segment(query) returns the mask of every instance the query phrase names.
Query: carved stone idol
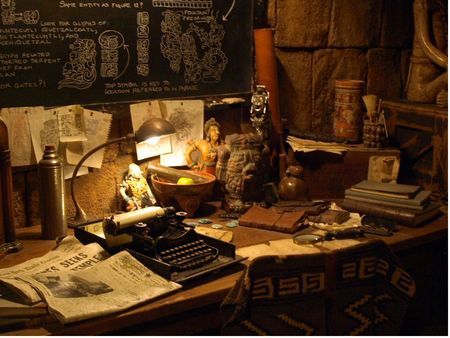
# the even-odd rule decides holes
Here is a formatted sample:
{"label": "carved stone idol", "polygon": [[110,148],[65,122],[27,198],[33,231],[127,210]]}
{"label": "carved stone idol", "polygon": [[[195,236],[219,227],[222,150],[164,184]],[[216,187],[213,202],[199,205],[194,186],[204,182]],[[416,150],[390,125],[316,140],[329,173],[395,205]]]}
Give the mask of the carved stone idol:
{"label": "carved stone idol", "polygon": [[225,140],[225,145],[221,145],[219,148],[216,172],[217,179],[222,183],[225,189],[224,208],[227,212],[243,213],[250,208],[253,203],[261,201],[264,197],[263,185],[264,181],[263,165],[265,148],[262,144],[261,136],[253,133],[247,134],[236,134],[228,135]]}

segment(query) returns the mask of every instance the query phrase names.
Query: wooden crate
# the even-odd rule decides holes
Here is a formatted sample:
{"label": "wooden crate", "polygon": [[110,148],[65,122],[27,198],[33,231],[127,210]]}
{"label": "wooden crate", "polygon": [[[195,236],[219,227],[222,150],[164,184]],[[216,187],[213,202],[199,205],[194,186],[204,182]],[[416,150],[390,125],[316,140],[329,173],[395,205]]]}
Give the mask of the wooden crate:
{"label": "wooden crate", "polygon": [[380,149],[370,148],[365,148],[361,146],[350,151],[345,152],[341,155],[319,151],[309,152],[308,153],[298,152],[293,153],[291,148],[289,152],[290,163],[303,165],[304,171],[304,178],[308,188],[310,199],[328,199],[343,198],[346,189],[362,180],[367,179],[369,162],[371,156],[391,156],[400,157],[400,153],[397,149],[391,148]]}
{"label": "wooden crate", "polygon": [[447,157],[448,151],[448,109],[439,107],[435,105],[414,103],[402,101],[384,101],[382,106],[386,114],[388,130],[390,137],[391,145],[396,147],[400,150],[402,155],[399,179],[399,183],[404,183],[421,185],[425,189],[433,191],[438,198],[446,197],[448,194],[448,182],[447,178],[448,168],[448,161]]}

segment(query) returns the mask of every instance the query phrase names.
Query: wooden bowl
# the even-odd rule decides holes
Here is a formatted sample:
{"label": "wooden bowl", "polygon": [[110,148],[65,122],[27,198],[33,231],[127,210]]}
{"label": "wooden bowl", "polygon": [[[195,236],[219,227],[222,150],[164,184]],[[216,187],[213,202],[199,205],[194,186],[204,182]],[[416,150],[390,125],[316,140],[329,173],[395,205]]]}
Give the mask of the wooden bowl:
{"label": "wooden bowl", "polygon": [[[195,172],[196,175],[200,175],[206,179],[205,182],[186,185],[181,185],[161,179],[155,175],[151,175],[152,190],[160,204],[166,207],[171,206],[177,203],[180,208],[188,214],[188,217],[192,217],[195,213],[202,202],[206,200],[211,194],[216,178],[214,175],[204,172]],[[187,173],[192,173],[194,172],[186,170]]]}

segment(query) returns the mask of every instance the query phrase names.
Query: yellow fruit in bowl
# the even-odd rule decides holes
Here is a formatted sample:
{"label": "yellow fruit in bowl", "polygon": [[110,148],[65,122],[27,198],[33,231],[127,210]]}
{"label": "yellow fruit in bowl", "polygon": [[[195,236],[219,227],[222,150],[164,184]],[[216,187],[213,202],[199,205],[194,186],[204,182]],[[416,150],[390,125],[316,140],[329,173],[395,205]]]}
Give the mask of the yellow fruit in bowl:
{"label": "yellow fruit in bowl", "polygon": [[194,184],[194,180],[191,178],[184,177],[180,177],[177,182],[178,185],[189,185]]}

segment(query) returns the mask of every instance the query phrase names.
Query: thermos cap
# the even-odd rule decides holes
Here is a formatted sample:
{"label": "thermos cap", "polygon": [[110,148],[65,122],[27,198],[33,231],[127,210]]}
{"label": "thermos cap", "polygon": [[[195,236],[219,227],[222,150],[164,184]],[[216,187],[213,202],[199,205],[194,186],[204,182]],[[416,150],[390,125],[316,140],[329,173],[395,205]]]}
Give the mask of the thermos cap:
{"label": "thermos cap", "polygon": [[51,152],[56,151],[56,148],[54,144],[46,144],[45,147],[44,151],[47,152]]}

